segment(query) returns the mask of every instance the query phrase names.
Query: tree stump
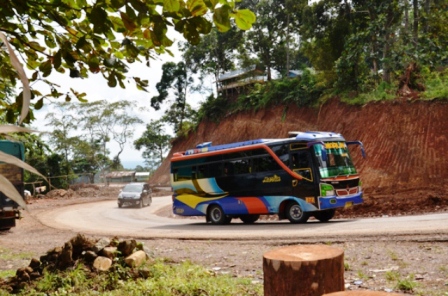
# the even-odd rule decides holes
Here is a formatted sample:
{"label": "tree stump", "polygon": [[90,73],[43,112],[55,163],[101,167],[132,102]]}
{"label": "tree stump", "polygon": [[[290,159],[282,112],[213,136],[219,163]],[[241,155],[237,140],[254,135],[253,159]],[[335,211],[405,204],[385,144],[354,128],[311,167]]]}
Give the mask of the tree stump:
{"label": "tree stump", "polygon": [[403,296],[403,294],[392,293],[377,291],[353,290],[355,291],[348,291],[336,292],[322,295],[325,296]]}
{"label": "tree stump", "polygon": [[300,245],[284,247],[266,252],[263,256],[264,286],[264,296],[271,296],[286,295],[291,296],[295,295],[302,296],[318,296],[328,293],[340,291],[344,291],[344,253],[342,249],[323,245]]}

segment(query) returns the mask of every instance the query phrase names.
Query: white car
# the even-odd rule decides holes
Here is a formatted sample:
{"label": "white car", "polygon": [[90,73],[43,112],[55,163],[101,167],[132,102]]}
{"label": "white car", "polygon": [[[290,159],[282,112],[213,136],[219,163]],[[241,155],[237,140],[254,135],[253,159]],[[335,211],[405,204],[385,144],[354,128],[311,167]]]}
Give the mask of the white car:
{"label": "white car", "polygon": [[118,196],[118,207],[120,208],[124,205],[135,206],[141,208],[144,206],[149,206],[152,201],[152,194],[151,196],[152,191],[148,183],[130,183],[126,185],[120,192]]}

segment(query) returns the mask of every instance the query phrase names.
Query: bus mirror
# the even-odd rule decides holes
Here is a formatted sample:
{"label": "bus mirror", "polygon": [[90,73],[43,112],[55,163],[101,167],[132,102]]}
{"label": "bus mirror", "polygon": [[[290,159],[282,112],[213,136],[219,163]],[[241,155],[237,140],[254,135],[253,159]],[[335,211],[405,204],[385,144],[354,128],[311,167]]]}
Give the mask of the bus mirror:
{"label": "bus mirror", "polygon": [[346,142],[347,146],[350,145],[359,145],[361,149],[361,153],[364,159],[365,157],[366,159],[366,153],[362,142],[360,141],[348,141]]}

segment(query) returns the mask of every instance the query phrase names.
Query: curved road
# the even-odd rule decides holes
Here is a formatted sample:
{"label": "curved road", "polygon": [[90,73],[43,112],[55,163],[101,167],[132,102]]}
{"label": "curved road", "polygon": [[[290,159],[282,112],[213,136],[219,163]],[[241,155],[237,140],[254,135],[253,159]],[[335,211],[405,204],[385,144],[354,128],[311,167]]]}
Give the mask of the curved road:
{"label": "curved road", "polygon": [[251,225],[242,224],[239,219],[234,219],[231,224],[222,226],[206,224],[204,217],[190,219],[161,217],[155,214],[158,210],[171,204],[171,196],[153,198],[152,206],[140,209],[134,208],[118,208],[115,200],[110,200],[98,202],[72,205],[50,210],[40,213],[38,219],[45,225],[59,229],[67,229],[88,234],[120,236],[126,236],[143,239],[154,238],[207,239],[240,239],[253,240],[271,238],[276,238],[284,240],[303,238],[324,238],[344,236],[381,236],[412,235],[440,235],[448,239],[448,213],[432,214],[427,215],[353,219],[336,219],[326,223],[311,221],[305,224],[290,224],[288,220],[276,221],[260,221]]}

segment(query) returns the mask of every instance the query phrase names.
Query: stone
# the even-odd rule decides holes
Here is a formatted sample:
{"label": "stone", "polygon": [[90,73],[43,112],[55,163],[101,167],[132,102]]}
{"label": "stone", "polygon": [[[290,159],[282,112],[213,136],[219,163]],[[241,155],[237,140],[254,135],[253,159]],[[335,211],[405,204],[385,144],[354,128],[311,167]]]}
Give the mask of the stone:
{"label": "stone", "polygon": [[132,254],[137,245],[137,242],[134,240],[126,240],[119,243],[117,249],[118,247],[118,249],[124,257],[126,257]]}
{"label": "stone", "polygon": [[99,256],[93,251],[87,251],[84,253],[84,257],[87,262],[92,262]]}
{"label": "stone", "polygon": [[101,239],[97,241],[93,248],[93,250],[95,253],[99,253],[102,249],[110,245],[110,239],[106,238],[101,238]]}

